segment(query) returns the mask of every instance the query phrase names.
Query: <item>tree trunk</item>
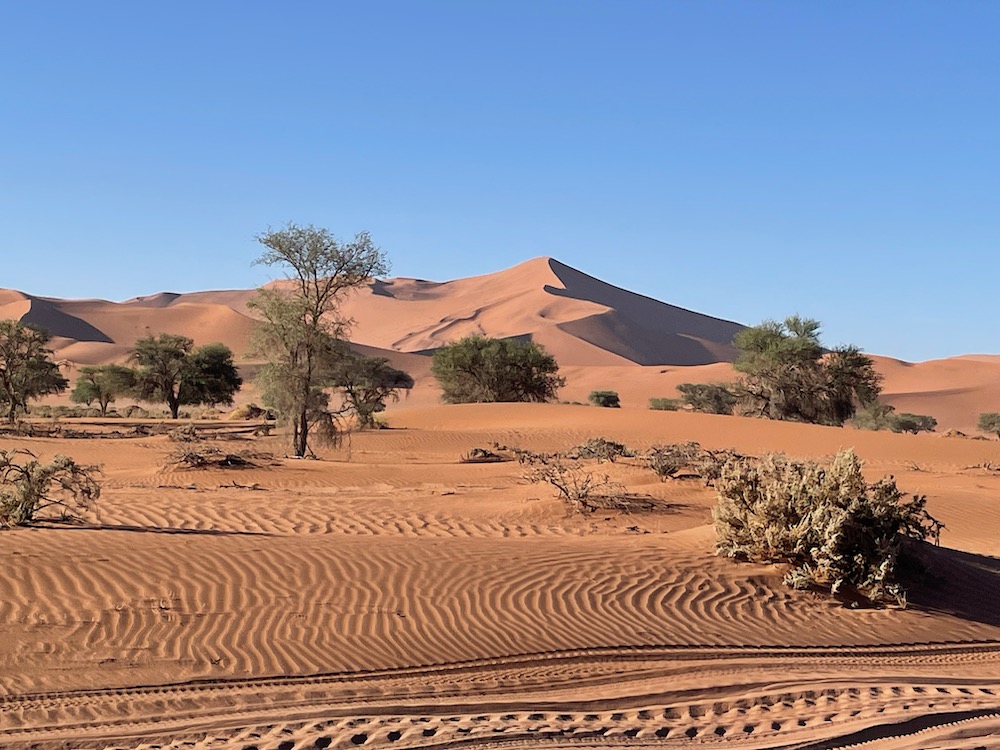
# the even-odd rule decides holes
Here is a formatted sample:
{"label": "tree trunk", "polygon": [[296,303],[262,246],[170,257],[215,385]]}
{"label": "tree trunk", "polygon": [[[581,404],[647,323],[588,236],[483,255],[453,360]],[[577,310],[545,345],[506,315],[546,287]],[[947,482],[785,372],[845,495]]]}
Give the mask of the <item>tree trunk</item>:
{"label": "tree trunk", "polygon": [[176,396],[170,395],[172,396],[168,396],[167,402],[171,414],[171,418],[175,420],[179,418],[179,398]]}
{"label": "tree trunk", "polygon": [[298,416],[297,421],[294,427],[293,438],[293,448],[296,456],[300,458],[305,456],[307,449],[308,427],[308,418],[306,410],[303,408]]}

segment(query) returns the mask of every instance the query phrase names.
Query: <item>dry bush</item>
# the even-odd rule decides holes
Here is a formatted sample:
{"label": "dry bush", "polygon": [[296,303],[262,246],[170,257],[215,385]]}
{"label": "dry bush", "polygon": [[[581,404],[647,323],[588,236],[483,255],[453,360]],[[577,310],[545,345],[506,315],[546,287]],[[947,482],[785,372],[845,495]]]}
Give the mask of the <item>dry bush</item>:
{"label": "dry bush", "polygon": [[509,456],[505,456],[492,450],[476,447],[460,457],[460,463],[493,463],[506,462],[512,460]]}
{"label": "dry bush", "polygon": [[620,457],[631,457],[636,455],[623,444],[612,441],[602,437],[595,437],[572,449],[568,452],[568,456],[583,459],[596,459],[599,463],[606,461],[613,463]]}
{"label": "dry bush", "polygon": [[76,518],[78,513],[95,509],[100,493],[100,486],[96,478],[100,472],[98,467],[80,465],[65,455],[55,455],[50,463],[41,463],[31,451],[21,449],[0,452],[0,528],[28,525],[43,518],[64,520]]}
{"label": "dry bush", "polygon": [[202,438],[198,432],[196,426],[192,424],[177,427],[169,430],[167,434],[168,439],[173,442],[199,442]]}
{"label": "dry bush", "polygon": [[915,495],[906,503],[891,477],[869,484],[861,474],[861,462],[851,450],[839,453],[828,466],[811,461],[797,462],[775,454],[758,459],[734,456],[724,463],[715,485],[720,497],[714,511],[718,553],[734,558],[772,562],[786,562],[794,566],[785,578],[786,584],[800,588],[815,586],[828,587],[835,594],[843,590],[853,590],[876,602],[892,597],[904,604],[906,595],[895,578],[897,561],[905,540],[939,539],[942,524],[927,513],[925,497]]}
{"label": "dry bush", "polygon": [[645,457],[646,462],[662,481],[676,478],[685,469],[692,473],[697,473],[694,466],[703,456],[704,452],[696,441],[678,444],[658,445],[652,446]]}
{"label": "dry bush", "polygon": [[550,456],[536,454],[533,458],[523,461],[528,467],[524,473],[524,478],[531,483],[545,483],[556,489],[559,496],[574,510],[580,512],[591,512],[599,508],[621,507],[626,501],[626,494],[624,486],[616,482],[612,482],[608,476],[595,474],[579,461],[558,455]]}
{"label": "dry bush", "polygon": [[168,455],[167,466],[182,466],[186,468],[258,468],[261,464],[274,465],[276,462],[272,453],[243,450],[235,453],[227,452],[215,447],[206,447],[198,449],[180,448]]}

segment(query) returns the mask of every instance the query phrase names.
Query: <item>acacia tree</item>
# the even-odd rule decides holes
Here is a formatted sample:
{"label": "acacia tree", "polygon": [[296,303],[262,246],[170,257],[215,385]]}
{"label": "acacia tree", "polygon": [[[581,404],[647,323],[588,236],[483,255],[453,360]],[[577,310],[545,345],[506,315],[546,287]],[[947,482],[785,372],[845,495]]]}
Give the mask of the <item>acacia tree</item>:
{"label": "acacia tree", "polygon": [[356,416],[359,428],[375,427],[375,414],[385,410],[386,400],[390,398],[399,401],[398,391],[411,389],[414,384],[413,378],[406,372],[393,367],[386,358],[365,356],[351,352],[342,358],[336,367],[331,384],[341,390],[349,408]]}
{"label": "acacia tree", "polygon": [[352,242],[340,244],[328,230],[289,223],[284,229],[262,233],[256,239],[267,248],[255,263],[270,266],[283,266],[288,272],[286,285],[260,290],[249,304],[261,318],[254,331],[253,351],[267,361],[257,377],[264,402],[291,426],[292,447],[296,456],[303,457],[309,450],[310,428],[317,427],[324,438],[336,436],[335,414],[330,408],[328,393],[323,390],[333,383],[336,364],[345,356],[343,337],[349,324],[338,312],[343,295],[374,277],[389,272],[387,259],[366,232],[358,233]]}
{"label": "acacia tree", "polygon": [[135,397],[146,402],[167,404],[172,419],[178,419],[180,405],[230,403],[243,383],[233,362],[231,350],[221,344],[210,344],[195,350],[193,340],[180,335],[163,333],[138,339],[130,359],[139,366],[135,372]]}
{"label": "acacia tree", "polygon": [[978,416],[977,429],[984,432],[995,433],[1000,439],[1000,413],[990,412],[982,413]]}
{"label": "acacia tree", "polygon": [[57,365],[51,358],[52,353],[46,346],[50,339],[49,334],[42,328],[15,320],[0,320],[0,406],[6,413],[6,420],[13,425],[19,413],[27,412],[27,401],[46,395],[61,392],[68,386],[68,381],[61,374]]}
{"label": "acacia tree", "polygon": [[734,336],[734,345],[741,351],[733,367],[745,375],[737,385],[739,404],[744,412],[773,419],[799,421],[840,426],[854,414],[858,404],[867,405],[876,401],[881,389],[881,376],[874,370],[873,361],[853,346],[839,347],[825,354],[819,340],[820,323],[814,320],[791,316],[783,322],[766,321],[760,325],[744,329]]}
{"label": "acacia tree", "polygon": [[544,402],[555,398],[558,389],[565,384],[565,379],[558,375],[558,363],[539,345],[530,341],[491,338],[475,335],[470,335],[435,351],[432,363],[432,372],[442,388],[445,403],[510,402]]}
{"label": "acacia tree", "polygon": [[102,417],[106,416],[109,405],[115,401],[117,397],[127,395],[133,392],[136,384],[136,372],[130,368],[115,364],[99,366],[87,366],[80,368],[79,375],[74,388],[70,395],[72,401],[89,405],[96,402]]}

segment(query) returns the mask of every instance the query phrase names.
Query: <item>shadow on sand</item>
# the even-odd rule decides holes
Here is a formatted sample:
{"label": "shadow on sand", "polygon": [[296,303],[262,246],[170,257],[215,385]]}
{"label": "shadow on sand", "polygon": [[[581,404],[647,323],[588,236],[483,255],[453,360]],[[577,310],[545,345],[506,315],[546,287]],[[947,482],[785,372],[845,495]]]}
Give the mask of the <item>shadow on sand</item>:
{"label": "shadow on sand", "polygon": [[926,569],[923,575],[918,575],[910,582],[906,582],[908,604],[911,608],[923,611],[946,614],[1000,628],[1000,558],[978,555],[923,543],[919,546],[918,557]]}

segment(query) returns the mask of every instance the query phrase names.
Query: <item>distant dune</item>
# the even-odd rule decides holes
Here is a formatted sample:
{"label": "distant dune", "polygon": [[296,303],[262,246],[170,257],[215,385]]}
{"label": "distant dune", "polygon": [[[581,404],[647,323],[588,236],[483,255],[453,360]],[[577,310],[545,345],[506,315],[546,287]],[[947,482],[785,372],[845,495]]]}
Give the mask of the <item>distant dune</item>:
{"label": "distant dune", "polygon": [[[560,398],[584,402],[591,389],[617,389],[624,407],[646,408],[649,398],[675,396],[677,383],[734,380],[732,338],[742,325],[678,307],[610,285],[551,258],[540,257],[496,273],[443,282],[406,278],[376,280],[346,298],[342,311],[353,323],[350,338],[365,352],[386,357],[415,377],[417,384],[405,403],[424,406],[437,402],[440,393],[430,376],[429,352],[468,334],[532,339],[557,357],[568,383]],[[253,321],[246,304],[256,290],[216,290],[181,294],[165,292],[116,303],[102,300],[60,300],[0,289],[0,315],[42,325],[52,333],[56,357],[74,366],[124,361],[137,338],[153,333],[168,332],[189,335],[198,345],[218,341],[232,348],[238,361],[249,366],[249,338]],[[1000,410],[1000,355],[973,355],[913,364],[876,356],[876,366],[885,377],[885,397],[896,409],[935,416],[941,428],[974,432],[978,412]]]}

